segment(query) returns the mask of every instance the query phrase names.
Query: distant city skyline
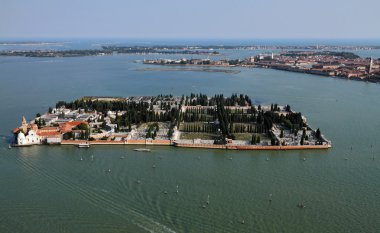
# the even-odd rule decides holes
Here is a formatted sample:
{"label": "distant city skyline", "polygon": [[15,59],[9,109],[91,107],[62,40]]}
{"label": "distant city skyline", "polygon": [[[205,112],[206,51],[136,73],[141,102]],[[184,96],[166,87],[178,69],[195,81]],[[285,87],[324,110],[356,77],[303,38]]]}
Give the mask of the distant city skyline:
{"label": "distant city skyline", "polygon": [[339,0],[321,0],[317,1],[307,0],[267,0],[263,1],[251,0],[230,1],[224,0],[195,0],[186,2],[170,0],[130,0],[126,1],[118,0],[105,1],[97,0],[85,0],[81,1],[69,0],[64,1],[52,0],[36,0],[32,1],[14,0],[3,0],[0,9],[0,39],[11,38],[178,38],[221,38],[232,39],[236,38],[283,39],[306,38],[323,39],[358,38],[373,39],[380,38],[380,31],[375,27],[380,20],[378,10],[380,6],[380,1],[376,0],[349,1]]}

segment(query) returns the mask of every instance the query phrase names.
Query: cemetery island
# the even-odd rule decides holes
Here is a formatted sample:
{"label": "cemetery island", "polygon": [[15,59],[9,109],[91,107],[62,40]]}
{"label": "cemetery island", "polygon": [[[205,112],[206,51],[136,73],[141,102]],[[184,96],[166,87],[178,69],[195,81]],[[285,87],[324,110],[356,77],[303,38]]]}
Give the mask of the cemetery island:
{"label": "cemetery island", "polygon": [[79,147],[89,147],[93,145],[162,145],[193,148],[206,148],[244,150],[284,150],[307,149],[327,149],[331,147],[331,142],[324,137],[320,129],[314,129],[309,126],[306,118],[300,113],[293,110],[289,105],[281,106],[277,104],[261,105],[255,105],[248,95],[236,94],[226,97],[221,94],[210,97],[204,94],[192,94],[188,96],[183,95],[177,97],[170,95],[122,97],[110,97],[90,96],[81,98],[71,102],[59,101],[54,107],[50,107],[46,113],[37,113],[34,118],[28,121],[23,116],[21,126],[13,129],[14,141],[13,146],[17,147],[37,145],[75,145]]}

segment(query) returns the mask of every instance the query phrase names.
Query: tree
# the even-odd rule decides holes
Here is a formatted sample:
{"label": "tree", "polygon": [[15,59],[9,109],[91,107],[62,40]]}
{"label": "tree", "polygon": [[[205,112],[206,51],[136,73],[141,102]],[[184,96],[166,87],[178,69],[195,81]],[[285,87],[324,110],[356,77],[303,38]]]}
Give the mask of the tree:
{"label": "tree", "polygon": [[288,113],[289,111],[290,113],[291,109],[290,105],[286,105],[285,109]]}
{"label": "tree", "polygon": [[88,130],[85,130],[85,139],[89,139],[90,133],[90,129],[86,129]]}
{"label": "tree", "polygon": [[170,128],[168,132],[168,136],[170,140],[171,138],[172,137],[174,132],[173,128]]}
{"label": "tree", "polygon": [[272,146],[276,145],[276,142],[274,138],[271,139],[271,144]]}
{"label": "tree", "polygon": [[157,135],[157,131],[154,131],[152,137],[154,139],[155,139]]}
{"label": "tree", "polygon": [[319,141],[321,138],[321,132],[319,128],[316,130],[316,137]]}
{"label": "tree", "polygon": [[256,139],[257,141],[256,136],[255,134],[252,134],[251,144],[256,144]]}
{"label": "tree", "polygon": [[74,139],[74,134],[72,132],[68,132],[68,133],[63,134],[63,139],[66,140]]}
{"label": "tree", "polygon": [[105,123],[107,122],[103,121],[101,127],[103,129],[105,129],[107,124]]}
{"label": "tree", "polygon": [[76,129],[81,130],[88,130],[88,124],[84,123],[82,123],[76,127],[78,128]]}
{"label": "tree", "polygon": [[294,131],[294,136],[297,136],[298,134],[298,129],[295,128]]}

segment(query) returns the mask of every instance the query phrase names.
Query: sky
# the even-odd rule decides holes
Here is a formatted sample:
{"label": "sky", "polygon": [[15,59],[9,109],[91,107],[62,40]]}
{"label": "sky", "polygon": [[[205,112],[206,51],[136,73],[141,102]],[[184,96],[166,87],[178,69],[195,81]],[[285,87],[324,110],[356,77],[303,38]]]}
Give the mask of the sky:
{"label": "sky", "polygon": [[9,38],[233,38],[257,38],[261,39],[298,38],[326,38],[330,39],[349,38],[380,38],[379,24],[380,20],[380,0],[27,0],[26,0],[0,0],[0,39]]}

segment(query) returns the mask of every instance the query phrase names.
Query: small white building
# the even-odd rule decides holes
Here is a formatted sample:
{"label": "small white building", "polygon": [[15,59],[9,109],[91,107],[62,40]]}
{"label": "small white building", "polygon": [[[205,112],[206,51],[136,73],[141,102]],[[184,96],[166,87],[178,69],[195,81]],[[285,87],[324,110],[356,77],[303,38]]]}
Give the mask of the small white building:
{"label": "small white building", "polygon": [[60,144],[62,142],[62,138],[59,134],[59,136],[48,136],[46,139],[46,143],[49,144]]}

